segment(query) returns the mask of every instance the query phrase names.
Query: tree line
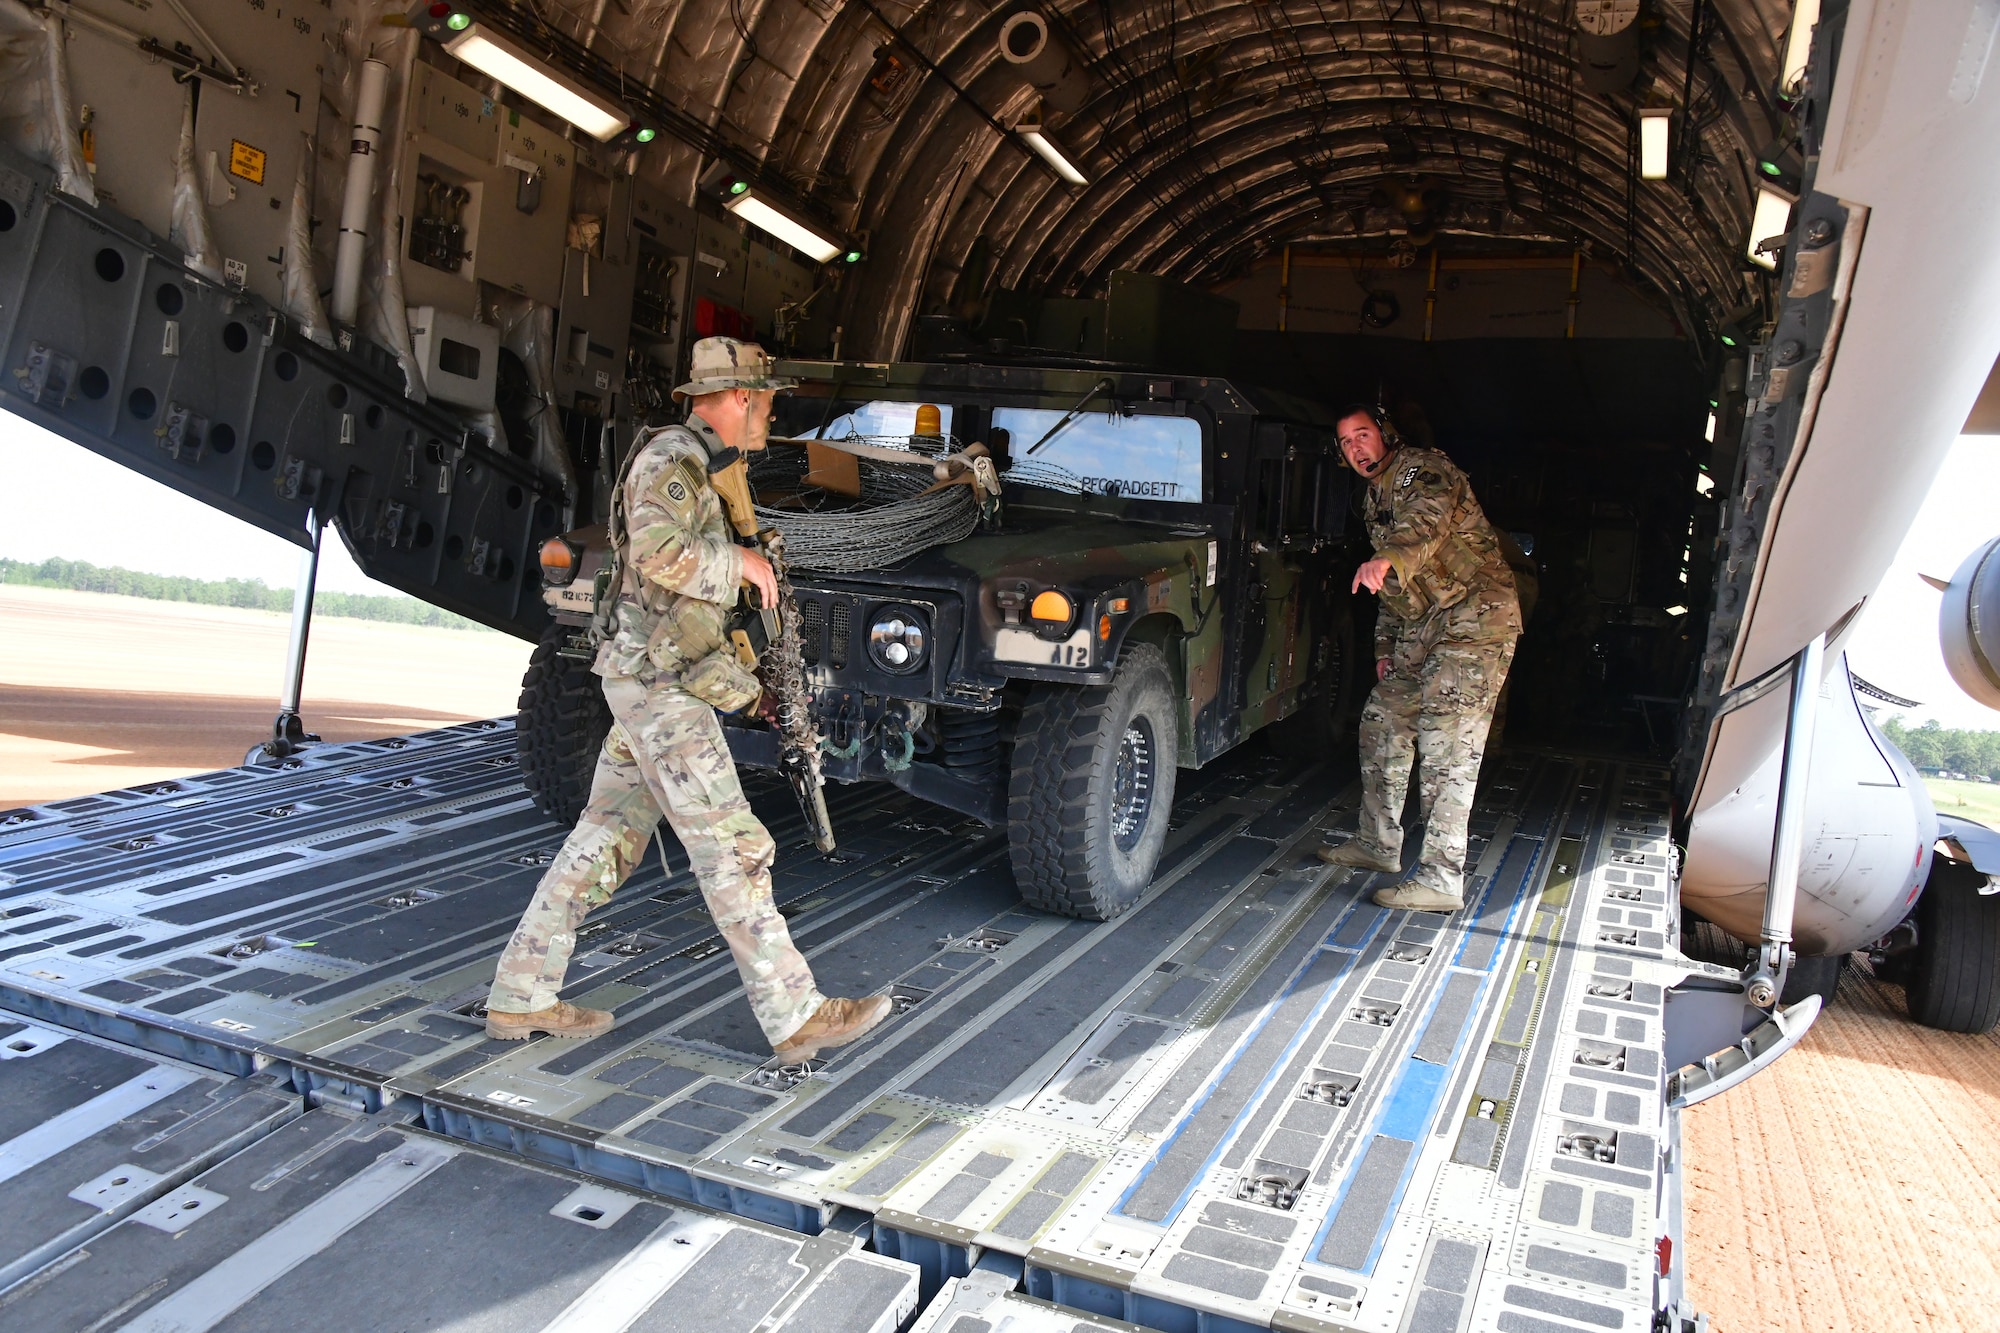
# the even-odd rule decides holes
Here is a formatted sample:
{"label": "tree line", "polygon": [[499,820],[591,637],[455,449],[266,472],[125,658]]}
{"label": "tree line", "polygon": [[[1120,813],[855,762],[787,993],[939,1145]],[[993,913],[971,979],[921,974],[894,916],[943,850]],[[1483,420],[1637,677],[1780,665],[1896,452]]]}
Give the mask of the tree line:
{"label": "tree line", "polygon": [[[39,562],[0,559],[0,583],[112,594],[156,600],[290,612],[293,595],[291,588],[272,588],[260,580],[240,578],[212,580],[149,573],[118,567],[100,567],[86,562],[53,558]],[[314,615],[456,629],[486,629],[475,622],[414,598],[322,591],[315,594]]]}
{"label": "tree line", "polygon": [[1879,721],[1882,729],[1918,769],[1934,769],[2000,779],[2000,731],[1991,731],[1945,728],[1934,718],[1915,728],[1906,727],[1898,717]]}

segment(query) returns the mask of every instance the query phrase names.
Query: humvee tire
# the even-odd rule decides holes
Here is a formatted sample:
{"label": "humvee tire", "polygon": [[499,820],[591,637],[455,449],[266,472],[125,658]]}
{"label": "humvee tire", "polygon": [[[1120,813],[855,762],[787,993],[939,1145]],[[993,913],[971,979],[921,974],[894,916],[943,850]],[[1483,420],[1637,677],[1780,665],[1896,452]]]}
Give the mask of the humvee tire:
{"label": "humvee tire", "polygon": [[573,630],[552,620],[544,627],[525,674],[517,703],[516,736],[517,760],[523,783],[538,808],[552,820],[563,825],[574,825],[586,806],[599,751],[613,721],[598,680],[589,663],[560,655],[559,650]]}
{"label": "humvee tire", "polygon": [[1033,686],[1016,725],[1007,806],[1011,861],[1022,898],[1033,907],[1085,919],[1110,920],[1131,907],[1149,885],[1167,832],[1177,772],[1178,737],[1172,675],[1161,651],[1150,645],[1127,646],[1112,684],[1095,687],[1040,684]]}
{"label": "humvee tire", "polygon": [[1985,877],[1973,868],[1939,857],[1918,902],[1916,955],[1905,988],[1909,1015],[1920,1024],[1944,1031],[1977,1034],[1991,1032],[2000,1020],[2000,895],[1980,894]]}

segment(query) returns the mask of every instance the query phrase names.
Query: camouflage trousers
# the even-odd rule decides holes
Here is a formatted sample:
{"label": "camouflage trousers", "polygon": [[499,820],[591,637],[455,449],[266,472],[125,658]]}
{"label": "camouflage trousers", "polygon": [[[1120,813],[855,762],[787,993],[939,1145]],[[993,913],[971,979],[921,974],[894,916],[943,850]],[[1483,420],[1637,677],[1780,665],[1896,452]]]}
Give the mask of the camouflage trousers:
{"label": "camouflage trousers", "polygon": [[1420,803],[1426,823],[1422,859],[1411,879],[1448,894],[1462,894],[1469,818],[1493,711],[1513,657],[1514,640],[1495,643],[1438,643],[1414,670],[1393,670],[1376,684],[1364,708],[1359,731],[1363,805],[1357,836],[1393,857],[1401,852],[1403,833],[1400,821],[1414,757],[1421,755]]}
{"label": "camouflage trousers", "polygon": [[599,756],[587,809],[548,869],[500,960],[487,1007],[509,1013],[532,1012],[555,1005],[581,924],[589,912],[609,900],[642,859],[662,813],[686,850],[709,911],[738,968],[753,1013],[773,1046],[794,1034],[824,999],[773,900],[770,872],[776,847],[744,796],[714,710],[672,683],[613,675],[602,683],[615,720]]}

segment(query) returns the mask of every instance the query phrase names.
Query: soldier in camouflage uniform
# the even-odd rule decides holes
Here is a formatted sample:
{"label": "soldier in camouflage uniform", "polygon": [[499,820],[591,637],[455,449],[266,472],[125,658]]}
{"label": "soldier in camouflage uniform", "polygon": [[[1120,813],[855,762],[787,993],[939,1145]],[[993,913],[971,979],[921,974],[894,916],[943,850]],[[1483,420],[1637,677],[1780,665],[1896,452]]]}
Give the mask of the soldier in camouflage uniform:
{"label": "soldier in camouflage uniform", "polygon": [[614,719],[599,758],[586,811],[545,875],[500,961],[488,1003],[487,1033],[498,1038],[595,1036],[613,1026],[614,1015],[559,1000],[563,978],[585,915],[611,898],[640,861],[663,814],[686,850],[709,911],[739,970],[753,1012],[779,1058],[796,1061],[858,1038],[891,1011],[886,995],[856,1000],[823,997],[773,902],[770,871],[776,846],[745,800],[715,711],[757,707],[761,688],[726,646],[725,622],[743,583],[758,589],[765,607],[778,604],[773,569],[760,551],[736,543],[710,469],[765,446],[773,394],[792,385],[774,377],[760,347],[712,337],[694,347],[692,381],[673,392],[694,402],[688,422],[653,431],[640,439],[614,504],[612,536],[624,535],[615,625],[594,662]]}
{"label": "soldier in camouflage uniform", "polygon": [[1403,833],[1399,821],[1414,756],[1422,756],[1420,800],[1427,824],[1421,860],[1407,880],[1377,891],[1373,899],[1386,907],[1448,912],[1462,907],[1468,819],[1495,704],[1507,675],[1522,624],[1514,580],[1497,538],[1460,470],[1438,451],[1404,445],[1377,410],[1359,405],[1343,414],[1337,428],[1343,457],[1369,484],[1363,501],[1374,556],[1357,570],[1353,587],[1380,594],[1375,648],[1378,680],[1363,711],[1359,735],[1364,796],[1359,828],[1352,841],[1320,852],[1322,860],[1386,872],[1399,872]]}

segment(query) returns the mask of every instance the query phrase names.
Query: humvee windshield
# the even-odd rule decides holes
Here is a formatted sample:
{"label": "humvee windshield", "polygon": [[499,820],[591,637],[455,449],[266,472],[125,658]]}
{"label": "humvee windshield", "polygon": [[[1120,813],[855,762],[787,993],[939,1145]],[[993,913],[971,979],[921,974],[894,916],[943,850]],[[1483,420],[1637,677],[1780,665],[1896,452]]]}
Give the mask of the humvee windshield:
{"label": "humvee windshield", "polygon": [[[1074,475],[1085,493],[1118,495],[1159,500],[1198,503],[1203,499],[1202,430],[1197,419],[1175,416],[1081,413],[1064,425],[1031,457],[1036,463],[1061,468]],[[1020,458],[1064,418],[1059,410],[995,408],[992,415],[994,427],[1008,431],[1014,456]]]}
{"label": "humvee windshield", "polygon": [[925,438],[915,434],[920,400],[939,411],[939,435],[959,447],[976,439],[991,446],[1015,481],[1087,495],[1112,495],[1180,503],[1201,503],[1204,482],[1202,425],[1189,416],[1080,411],[1050,435],[1067,414],[1061,409],[999,407],[969,413],[971,423],[986,417],[986,426],[955,437],[953,404],[937,400],[841,399],[830,406],[824,399],[779,397],[772,434],[781,438],[865,439],[873,443],[924,447]]}
{"label": "humvee windshield", "polygon": [[[795,438],[841,439],[856,436],[878,439],[885,437],[910,437],[915,435],[919,402],[913,401],[878,400],[839,405],[822,430],[820,422],[826,413],[825,404],[801,399],[800,404],[811,408],[802,421],[800,412],[780,413],[780,424],[784,424],[789,416],[795,422],[793,430],[778,432]],[[949,439],[952,432],[953,409],[949,403],[936,403],[940,416],[939,434]]]}

